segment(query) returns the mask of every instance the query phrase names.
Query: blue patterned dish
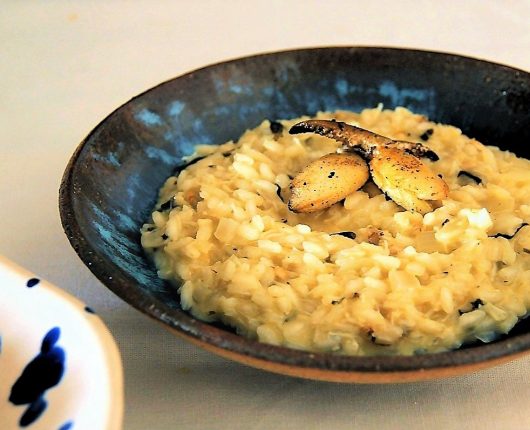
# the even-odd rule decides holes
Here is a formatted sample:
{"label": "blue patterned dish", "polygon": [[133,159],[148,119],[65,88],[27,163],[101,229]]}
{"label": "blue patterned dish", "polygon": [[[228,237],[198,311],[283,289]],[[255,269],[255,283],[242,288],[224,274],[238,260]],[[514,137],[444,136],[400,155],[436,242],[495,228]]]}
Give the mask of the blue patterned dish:
{"label": "blue patterned dish", "polygon": [[112,430],[121,428],[123,409],[123,382],[121,361],[117,347],[107,328],[93,310],[58,288],[22,269],[0,255],[0,288],[2,292],[0,309],[0,429],[7,430],[25,428],[33,430],[101,429]]}

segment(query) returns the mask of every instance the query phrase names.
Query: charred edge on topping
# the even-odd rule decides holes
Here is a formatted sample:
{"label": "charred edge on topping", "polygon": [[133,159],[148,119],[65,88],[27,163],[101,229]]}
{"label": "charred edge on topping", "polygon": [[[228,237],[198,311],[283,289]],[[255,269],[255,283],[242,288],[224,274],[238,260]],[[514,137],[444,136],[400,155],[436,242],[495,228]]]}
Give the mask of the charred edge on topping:
{"label": "charred edge on topping", "polygon": [[352,152],[357,154],[362,157],[365,161],[370,162],[372,159],[374,154],[375,148],[375,147],[364,148],[358,145],[355,146],[342,148],[344,152]]}
{"label": "charred edge on topping", "polygon": [[312,124],[308,124],[304,122],[296,124],[290,128],[289,133],[290,134],[313,133],[319,134],[327,137],[334,138],[334,131],[328,129],[321,125]]}
{"label": "charred edge on topping", "polygon": [[439,157],[435,152],[431,150],[427,150],[423,155],[423,157],[427,158],[432,161],[434,162],[439,160]]}
{"label": "charred edge on topping", "polygon": [[428,149],[424,146],[418,143],[415,147],[405,148],[404,151],[405,152],[416,157],[417,158],[426,158],[434,162],[439,160],[439,156],[432,150]]}
{"label": "charred edge on topping", "polygon": [[512,235],[505,234],[501,233],[498,233],[493,236],[488,236],[491,237],[496,238],[501,237],[507,239],[511,239],[524,227],[529,225],[529,224],[525,222],[526,223],[522,223],[515,231]]}
{"label": "charred edge on topping", "polygon": [[429,129],[424,132],[424,133],[420,135],[420,139],[424,141],[428,141],[430,137],[431,137],[434,132],[434,130],[433,129]]}
{"label": "charred edge on topping", "polygon": [[463,176],[467,177],[472,180],[478,184],[480,184],[482,183],[482,179],[481,178],[463,170],[458,173],[457,177],[461,177]]}
{"label": "charred edge on topping", "polygon": [[301,124],[297,124],[291,127],[289,131],[289,134],[298,134],[302,133],[311,132],[314,130],[306,125],[307,124],[301,123]]}
{"label": "charred edge on topping", "polygon": [[356,238],[356,233],[349,231],[346,231],[342,232],[338,232],[329,234],[332,235],[340,235],[353,240],[354,239]]}
{"label": "charred edge on topping", "polygon": [[270,131],[274,134],[278,134],[282,132],[284,127],[283,128],[283,124],[277,121],[270,120]]}

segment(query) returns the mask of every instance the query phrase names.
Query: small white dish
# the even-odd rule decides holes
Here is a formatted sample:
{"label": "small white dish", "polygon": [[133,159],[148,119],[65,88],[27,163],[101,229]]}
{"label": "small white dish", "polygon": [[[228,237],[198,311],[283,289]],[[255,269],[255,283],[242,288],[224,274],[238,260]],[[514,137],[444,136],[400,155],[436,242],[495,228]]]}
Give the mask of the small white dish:
{"label": "small white dish", "polygon": [[123,415],[123,372],[119,351],[108,329],[90,307],[58,288],[0,256],[0,428],[4,430],[27,428],[31,430],[113,430],[121,428]]}

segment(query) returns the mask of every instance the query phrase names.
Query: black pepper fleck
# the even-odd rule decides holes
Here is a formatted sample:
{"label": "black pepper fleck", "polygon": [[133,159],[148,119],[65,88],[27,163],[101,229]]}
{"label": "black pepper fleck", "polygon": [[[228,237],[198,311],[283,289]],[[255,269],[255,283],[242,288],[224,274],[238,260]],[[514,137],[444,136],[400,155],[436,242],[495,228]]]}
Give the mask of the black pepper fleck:
{"label": "black pepper fleck", "polygon": [[340,235],[353,240],[354,239],[356,238],[356,233],[348,231],[343,231],[345,232],[338,232],[329,234],[332,235]]}
{"label": "black pepper fleck", "polygon": [[458,173],[457,177],[462,177],[464,176],[472,180],[478,184],[480,184],[482,183],[482,179],[481,178],[463,170]]}
{"label": "black pepper fleck", "polygon": [[420,135],[420,139],[424,141],[428,141],[429,139],[432,135],[434,131],[433,129],[429,129],[424,132],[424,133]]}
{"label": "black pepper fleck", "polygon": [[276,121],[270,120],[270,128],[271,132],[275,134],[280,133],[283,131],[283,126],[280,122]]}

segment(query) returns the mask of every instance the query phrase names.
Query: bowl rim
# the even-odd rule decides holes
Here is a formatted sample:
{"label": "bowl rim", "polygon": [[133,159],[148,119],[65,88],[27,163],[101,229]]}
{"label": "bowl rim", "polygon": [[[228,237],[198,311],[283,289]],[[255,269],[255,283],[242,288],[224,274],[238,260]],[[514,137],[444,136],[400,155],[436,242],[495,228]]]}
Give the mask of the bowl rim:
{"label": "bowl rim", "polygon": [[[74,170],[81,154],[93,137],[111,117],[135,100],[175,80],[188,79],[196,74],[206,72],[213,68],[237,62],[302,52],[315,53],[336,50],[358,52],[391,52],[395,54],[406,52],[412,55],[444,57],[463,62],[480,64],[488,67],[501,68],[508,72],[530,76],[530,72],[510,66],[482,59],[448,52],[381,46],[360,46],[337,45],[299,48],[265,52],[212,63],[166,80],[138,94],[122,104],[105,117],[78,145],[66,166],[59,188],[59,213],[64,232],[78,256],[94,275],[108,288],[128,304],[171,329],[176,329],[178,334],[199,345],[220,354],[242,362],[263,361],[278,365],[279,369],[267,369],[287,374],[286,368],[294,366],[301,369],[344,373],[399,375],[388,379],[397,382],[400,376],[420,371],[426,380],[441,372],[445,377],[448,368],[462,368],[471,366],[484,367],[484,362],[495,364],[530,351],[530,333],[518,334],[508,338],[466,349],[458,349],[444,352],[407,356],[398,355],[378,356],[352,356],[310,352],[262,343],[232,333],[197,319],[183,310],[172,308],[156,299],[148,298],[139,291],[130,288],[131,282],[135,282],[126,272],[110,263],[93,248],[87,242],[77,221],[73,203],[77,191],[74,182]],[[384,379],[378,382],[389,382]]]}

